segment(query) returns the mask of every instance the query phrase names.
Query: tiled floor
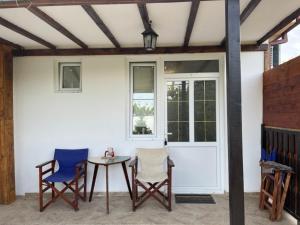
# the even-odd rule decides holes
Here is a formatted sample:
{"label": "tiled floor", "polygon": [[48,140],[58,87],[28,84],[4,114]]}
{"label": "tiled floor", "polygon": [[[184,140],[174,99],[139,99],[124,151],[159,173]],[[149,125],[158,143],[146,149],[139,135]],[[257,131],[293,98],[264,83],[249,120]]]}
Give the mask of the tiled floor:
{"label": "tiled floor", "polygon": [[[145,202],[136,212],[132,212],[131,207],[131,202],[129,198],[125,196],[113,196],[110,198],[111,212],[108,216],[105,212],[105,197],[95,197],[91,203],[87,202],[80,202],[80,210],[76,212],[66,205],[60,200],[50,206],[42,213],[39,212],[37,199],[20,197],[13,204],[6,206],[0,204],[0,225],[60,225],[83,224],[91,225],[96,224],[169,224],[175,225],[180,224],[218,225],[229,225],[228,197],[224,195],[215,195],[216,205],[200,204],[173,204],[173,211],[169,212],[163,208],[155,201],[151,200]],[[258,195],[247,195],[245,199],[246,223],[248,225],[290,225],[294,224],[285,218],[278,222],[273,222],[269,221],[267,211],[262,211],[258,209]]]}

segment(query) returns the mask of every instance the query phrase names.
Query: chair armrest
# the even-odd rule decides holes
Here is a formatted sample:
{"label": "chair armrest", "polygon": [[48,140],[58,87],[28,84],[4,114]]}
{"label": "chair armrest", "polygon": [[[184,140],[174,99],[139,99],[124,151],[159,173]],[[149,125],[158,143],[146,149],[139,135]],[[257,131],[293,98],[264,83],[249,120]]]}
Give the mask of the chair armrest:
{"label": "chair armrest", "polygon": [[129,167],[135,167],[137,162],[137,159],[136,158],[130,162]]}
{"label": "chair armrest", "polygon": [[175,167],[175,165],[173,161],[173,159],[172,161],[169,157],[167,161],[168,167]]}
{"label": "chair armrest", "polygon": [[51,163],[55,162],[55,160],[52,160],[45,162],[36,166],[36,168],[41,168]]}

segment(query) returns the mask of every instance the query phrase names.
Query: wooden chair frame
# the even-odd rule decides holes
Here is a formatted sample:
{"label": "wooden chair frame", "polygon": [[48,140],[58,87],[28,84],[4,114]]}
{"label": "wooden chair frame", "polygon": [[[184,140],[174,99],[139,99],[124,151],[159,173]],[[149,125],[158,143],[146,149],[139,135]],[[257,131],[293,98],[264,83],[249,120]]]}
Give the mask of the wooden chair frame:
{"label": "wooden chair frame", "polygon": [[[49,173],[53,174],[55,171],[55,160],[51,160],[39,165],[35,167],[39,169],[39,202],[40,212],[41,212],[52,203],[56,201],[56,199],[60,197],[67,203],[76,211],[79,210],[78,205],[78,201],[80,197],[84,201],[86,201],[86,196],[87,166],[87,160],[81,162],[76,165],[76,174],[74,179],[68,183],[66,182],[61,182],[66,186],[62,190],[58,190],[55,186],[55,182],[48,182],[42,177],[45,175],[50,175]],[[51,199],[46,203],[44,205],[44,193],[51,188],[52,194]],[[69,188],[74,194],[74,199],[73,201],[66,197],[64,194]],[[82,177],[83,183],[79,188],[79,182]],[[50,168],[43,170],[44,167],[50,165]],[[83,194],[80,194],[80,192],[83,188]],[[74,185],[74,187],[71,186]]]}
{"label": "wooden chair frame", "polygon": [[[132,206],[133,212],[148,199],[152,197],[157,200],[160,204],[170,211],[172,210],[172,189],[171,191],[172,183],[172,167],[174,167],[175,166],[173,161],[168,157],[167,160],[167,172],[168,178],[161,182],[152,183],[148,182],[149,187],[145,187],[147,186],[136,178],[138,171],[138,158],[136,157],[129,165],[132,169]],[[160,188],[164,186],[167,186],[167,196],[160,191]],[[138,191],[138,187],[140,187],[145,190],[144,191],[139,197]],[[158,193],[160,197],[159,196],[155,194]],[[164,203],[166,199],[167,203]]]}

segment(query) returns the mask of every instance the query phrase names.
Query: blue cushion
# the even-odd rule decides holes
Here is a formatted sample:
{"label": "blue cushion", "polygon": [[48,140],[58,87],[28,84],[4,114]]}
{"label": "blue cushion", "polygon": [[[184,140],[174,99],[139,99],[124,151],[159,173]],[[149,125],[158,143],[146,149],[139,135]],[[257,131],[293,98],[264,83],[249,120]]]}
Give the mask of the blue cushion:
{"label": "blue cushion", "polygon": [[55,149],[54,159],[58,162],[59,166],[59,170],[53,174],[44,179],[49,182],[63,182],[71,180],[75,178],[76,168],[76,164],[88,159],[88,150],[87,148],[85,149],[74,149],[70,150],[66,149]]}
{"label": "blue cushion", "polygon": [[270,153],[269,155],[266,150],[263,148],[262,147],[261,154],[261,161],[276,161],[277,158],[277,154],[275,149],[273,149]]}

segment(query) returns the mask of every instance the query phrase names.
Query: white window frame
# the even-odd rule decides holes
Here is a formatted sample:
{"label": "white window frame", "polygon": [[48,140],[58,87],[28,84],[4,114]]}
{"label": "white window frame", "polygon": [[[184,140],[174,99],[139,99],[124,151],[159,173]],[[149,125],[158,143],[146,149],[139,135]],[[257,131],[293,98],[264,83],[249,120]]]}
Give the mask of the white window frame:
{"label": "white window frame", "polygon": [[[67,62],[63,61],[61,62],[57,62],[57,66],[56,83],[56,90],[57,92],[66,93],[77,93],[82,92],[82,63],[80,62]],[[63,67],[65,66],[79,66],[80,68],[80,72],[79,77],[80,79],[79,84],[79,88],[63,88]]]}
{"label": "white window frame", "polygon": [[[130,82],[129,95],[129,138],[134,139],[152,139],[156,137],[157,133],[157,106],[157,63],[152,61],[148,62],[129,62],[129,78]],[[134,134],[132,133],[133,129],[133,102],[133,67],[135,66],[153,66],[154,68],[154,100],[153,98],[154,104],[154,119],[153,130],[152,134]]]}

